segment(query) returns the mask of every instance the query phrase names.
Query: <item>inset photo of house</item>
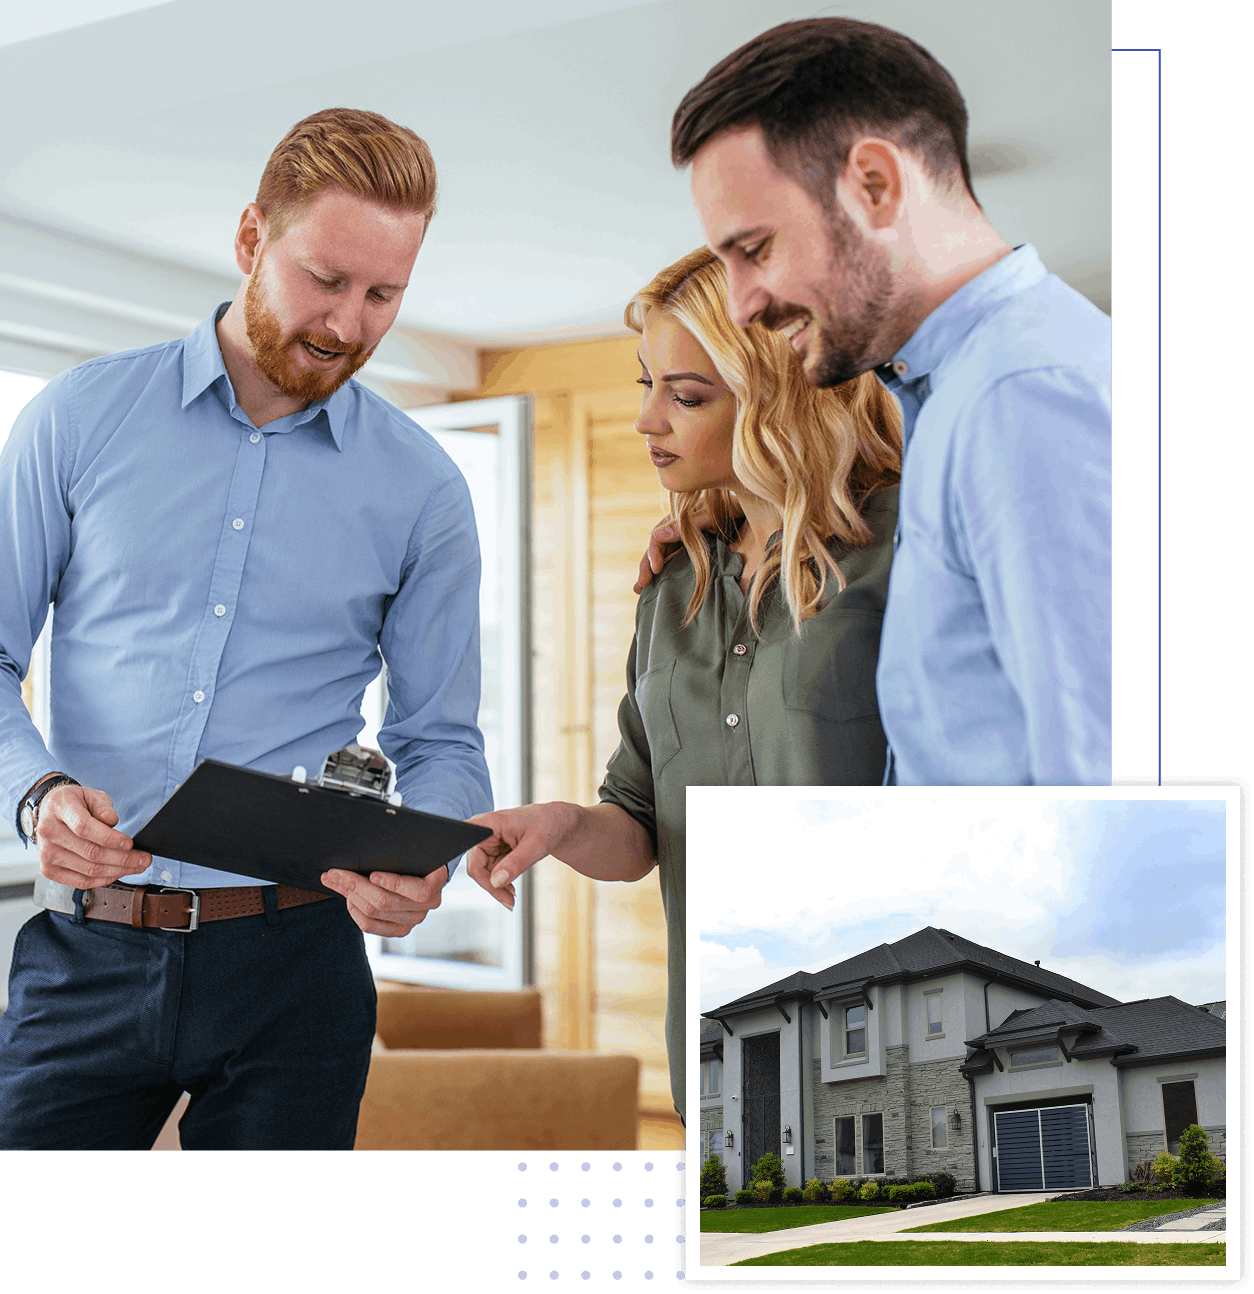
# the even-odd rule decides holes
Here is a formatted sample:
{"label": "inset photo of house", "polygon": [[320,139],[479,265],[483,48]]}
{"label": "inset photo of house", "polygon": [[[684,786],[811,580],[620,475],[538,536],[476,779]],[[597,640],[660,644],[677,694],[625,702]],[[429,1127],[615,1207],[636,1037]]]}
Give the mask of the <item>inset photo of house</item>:
{"label": "inset photo of house", "polygon": [[1183,1265],[1224,1267],[1227,1181],[1240,1111],[1228,1098],[1229,1029],[1240,988],[1229,951],[1240,931],[1228,928],[1228,875],[1239,811],[1237,793],[1222,787],[1101,789],[757,788],[689,789],[689,1110],[689,1156],[702,1164],[701,1264],[725,1277],[737,1266],[941,1266]]}

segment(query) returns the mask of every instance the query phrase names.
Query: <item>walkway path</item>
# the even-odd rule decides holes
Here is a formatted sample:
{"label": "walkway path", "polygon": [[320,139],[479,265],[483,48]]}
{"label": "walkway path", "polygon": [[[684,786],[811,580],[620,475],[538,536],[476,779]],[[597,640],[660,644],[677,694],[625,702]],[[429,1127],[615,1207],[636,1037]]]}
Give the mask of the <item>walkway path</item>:
{"label": "walkway path", "polygon": [[[938,1232],[901,1234],[905,1229],[1040,1203],[1056,1197],[1056,1193],[1016,1194],[1009,1196],[979,1196],[926,1206],[757,1234],[733,1233],[701,1233],[701,1265],[724,1265],[774,1252],[834,1242],[903,1240],[920,1241],[1033,1241],[1165,1243],[1211,1243],[1222,1238],[1223,1232],[1182,1229],[1147,1231],[1056,1232]],[[1215,1213],[1198,1219],[1203,1223],[1215,1221]]]}

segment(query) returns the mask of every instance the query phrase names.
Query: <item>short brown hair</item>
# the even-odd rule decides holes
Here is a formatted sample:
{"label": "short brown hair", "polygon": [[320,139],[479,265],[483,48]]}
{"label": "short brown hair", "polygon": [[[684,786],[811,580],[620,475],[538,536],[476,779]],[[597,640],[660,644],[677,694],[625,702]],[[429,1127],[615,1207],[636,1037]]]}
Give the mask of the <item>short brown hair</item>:
{"label": "short brown hair", "polygon": [[427,144],[412,131],[374,112],[334,107],[314,114],[295,124],[271,154],[261,178],[256,201],[266,219],[269,238],[278,239],[313,199],[327,189],[340,189],[397,210],[421,213],[429,220],[435,211],[437,182],[434,162]]}
{"label": "short brown hair", "polygon": [[717,64],[681,101],[672,122],[672,160],[677,167],[687,165],[710,138],[729,129],[757,126],[762,130],[773,161],[824,205],[831,203],[835,179],[843,171],[852,145],[860,134],[876,133],[917,156],[931,176],[954,187],[959,179],[974,198],[966,152],[967,111],[954,79],[926,50],[900,33],[878,25],[843,18],[817,18],[781,24],[754,38]]}

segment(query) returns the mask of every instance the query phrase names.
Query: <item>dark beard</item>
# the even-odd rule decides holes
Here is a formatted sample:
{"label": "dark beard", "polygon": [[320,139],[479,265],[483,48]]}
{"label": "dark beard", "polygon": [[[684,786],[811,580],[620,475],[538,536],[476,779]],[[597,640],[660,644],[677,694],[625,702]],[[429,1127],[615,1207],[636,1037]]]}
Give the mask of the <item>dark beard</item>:
{"label": "dark beard", "polygon": [[[249,281],[244,300],[244,318],[247,336],[258,366],[269,381],[286,396],[306,404],[328,398],[348,381],[369,359],[374,349],[367,351],[361,343],[346,345],[332,335],[301,330],[285,338],[277,318],[266,304],[259,286],[260,259]],[[342,368],[332,373],[312,371],[299,372],[294,369],[291,356],[294,348],[304,342],[323,348],[345,352],[346,358]]]}
{"label": "dark beard", "polygon": [[814,318],[817,353],[807,368],[807,379],[815,386],[829,388],[851,380],[883,362],[886,357],[878,354],[876,348],[892,301],[893,280],[886,250],[862,236],[837,202],[832,204],[827,225],[832,239],[832,279],[840,284],[840,298],[847,304],[843,311],[834,310],[828,302],[829,323]]}

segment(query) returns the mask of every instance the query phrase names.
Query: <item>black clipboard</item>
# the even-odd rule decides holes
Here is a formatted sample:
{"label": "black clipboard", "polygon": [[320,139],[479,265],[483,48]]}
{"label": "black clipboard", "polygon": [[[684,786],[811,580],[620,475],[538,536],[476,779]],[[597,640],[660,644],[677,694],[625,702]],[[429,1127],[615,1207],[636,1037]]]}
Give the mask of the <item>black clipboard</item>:
{"label": "black clipboard", "polygon": [[493,834],[483,827],[390,804],[372,796],[359,796],[205,759],[145,826],[134,835],[134,847],[157,856],[330,894],[319,878],[327,869],[338,868],[362,874],[379,871],[424,877]]}

